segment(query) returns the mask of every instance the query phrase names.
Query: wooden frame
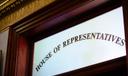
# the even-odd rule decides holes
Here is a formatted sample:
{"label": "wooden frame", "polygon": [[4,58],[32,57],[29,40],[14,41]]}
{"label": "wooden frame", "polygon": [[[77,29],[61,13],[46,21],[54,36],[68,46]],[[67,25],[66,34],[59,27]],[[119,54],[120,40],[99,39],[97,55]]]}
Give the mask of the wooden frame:
{"label": "wooden frame", "polygon": [[[7,76],[32,76],[33,55],[33,46],[34,42],[51,35],[61,31],[65,29],[73,26],[77,24],[92,18],[97,16],[103,13],[111,10],[120,6],[123,6],[124,12],[125,29],[126,45],[126,49],[128,53],[128,35],[126,32],[128,29],[128,13],[127,0],[83,0],[58,0],[56,1],[44,8],[27,17],[11,26],[10,28],[9,37],[8,47],[6,60],[5,71],[4,75]],[[102,73],[113,70],[119,68],[123,67],[124,70],[126,64],[125,57],[123,57],[118,59],[117,59],[100,64],[85,68],[71,72],[63,74],[60,75],[64,76],[68,76],[66,75],[73,76],[79,76],[84,75],[91,76],[101,74],[99,73],[104,72]]]}

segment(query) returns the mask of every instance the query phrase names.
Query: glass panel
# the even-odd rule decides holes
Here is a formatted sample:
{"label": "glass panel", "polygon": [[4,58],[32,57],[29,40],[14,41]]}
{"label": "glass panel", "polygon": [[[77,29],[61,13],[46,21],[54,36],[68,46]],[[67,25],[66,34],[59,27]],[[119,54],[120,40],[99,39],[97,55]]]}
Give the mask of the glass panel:
{"label": "glass panel", "polygon": [[35,42],[34,49],[34,53],[33,72],[33,76],[51,76],[74,70],[85,67],[89,66],[103,62],[117,58],[121,57],[126,55],[125,43],[124,30],[123,16],[122,7],[120,7],[118,8],[113,10],[102,15],[96,17],[87,21],[77,25],[73,27],[58,33],[46,38],[39,41]]}

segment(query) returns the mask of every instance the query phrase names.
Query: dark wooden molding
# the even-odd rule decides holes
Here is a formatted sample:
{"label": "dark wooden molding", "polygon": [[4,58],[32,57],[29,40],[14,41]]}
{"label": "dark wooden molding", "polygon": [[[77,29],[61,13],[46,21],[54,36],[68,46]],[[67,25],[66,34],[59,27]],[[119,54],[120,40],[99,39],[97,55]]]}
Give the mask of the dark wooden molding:
{"label": "dark wooden molding", "polygon": [[[5,69],[4,76],[13,76],[15,72],[16,59],[17,47],[17,35],[15,31],[13,31],[10,27],[9,32],[9,34],[8,45],[6,57]],[[14,45],[15,45],[15,46],[14,47]]]}
{"label": "dark wooden molding", "polygon": [[34,64],[30,61],[33,61],[33,50],[32,52],[33,48],[33,43],[30,42],[27,38],[22,35],[21,35],[17,32],[11,28],[9,30],[9,37],[8,44],[7,53],[6,60],[5,69],[4,76],[33,76],[31,75],[32,73],[32,64]]}
{"label": "dark wooden molding", "polygon": [[[71,9],[68,10],[72,10],[74,8],[74,9],[79,6],[82,6],[84,4],[89,4],[87,3],[91,2],[95,0],[85,0],[87,1],[81,0],[82,1],[77,0],[73,1],[75,0],[66,0],[64,1],[60,0],[56,0],[56,1],[52,3],[46,7],[44,7],[44,8],[29,16],[13,25],[15,28],[13,29],[17,29],[17,32],[21,32],[21,33],[26,31],[32,28],[35,28],[36,26],[37,25],[34,26],[33,24],[35,24],[50,17],[54,16],[56,14],[62,15],[64,12],[61,11],[66,10],[68,9],[66,8],[69,8],[71,6],[75,6]],[[23,24],[19,24],[22,22],[25,22]],[[76,4],[78,4],[76,7],[75,5]],[[31,26],[32,24],[33,26]],[[50,10],[47,10],[48,9]],[[42,12],[43,11],[45,12]],[[31,18],[32,17],[34,18]]]}
{"label": "dark wooden molding", "polygon": [[123,7],[124,17],[124,21],[125,27],[124,25],[125,31],[125,35],[126,43],[126,47],[127,59],[127,69],[128,67],[128,32],[127,34],[128,28],[128,0],[124,0],[123,3]]}
{"label": "dark wooden molding", "polygon": [[[128,27],[127,29],[128,21],[128,11],[125,9],[128,9],[127,6],[126,0],[124,0],[124,4],[122,0],[56,0],[56,1],[38,11],[20,21],[16,23],[10,27],[9,38],[7,54],[4,76],[32,76],[33,56],[34,49],[33,51],[34,46],[34,42],[46,37],[47,37],[61,31],[87,20],[88,20],[104,13],[120,6],[123,6],[124,10],[125,28],[126,41],[126,45],[127,47],[128,39],[127,33]],[[87,75],[91,75],[92,73],[96,75],[98,71],[99,73],[109,71],[112,69],[117,69],[117,68],[122,66],[125,68],[126,63],[125,62],[125,57],[124,57],[104,63],[92,66],[85,68],[87,67],[78,70],[69,72],[70,73],[60,74],[64,76],[68,75],[71,76]]]}
{"label": "dark wooden molding", "polygon": [[[97,5],[93,6],[93,3],[95,4],[96,2],[93,2],[94,0],[87,0],[85,1],[85,0],[81,0],[81,1],[79,0],[72,1],[72,0],[67,0],[63,2],[63,1],[57,1],[57,2],[54,2],[48,6],[36,12],[36,13],[25,18],[26,18],[16,23],[16,24],[13,25],[14,28],[17,32],[24,33],[24,32],[27,32],[27,33],[25,33],[25,35],[31,38],[35,36],[36,37],[36,34],[39,34],[41,32],[45,31],[46,30],[47,31],[47,27],[49,29],[50,27],[51,29],[54,28],[54,26],[59,26],[59,27],[56,27],[55,31],[57,31],[56,29],[59,29],[58,32],[61,31],[61,28],[65,28],[65,29],[87,20],[90,19],[103,13],[113,9],[115,8],[121,6],[122,3],[121,3],[121,0],[115,1],[115,0],[111,1],[106,0],[105,2],[103,2],[102,1],[98,3],[97,3]],[[50,7],[53,7],[53,8],[49,9],[48,11],[47,9]],[[55,34],[53,32],[50,32],[51,34]],[[35,40],[38,40],[38,38],[37,39],[35,38]],[[93,12],[97,12],[97,13],[93,13]],[[73,23],[69,23],[73,21]],[[42,37],[45,36],[46,37],[44,34]],[[110,8],[110,6],[113,6]],[[60,2],[60,4],[58,4]],[[58,5],[56,5],[57,3]],[[64,5],[65,7],[63,7]],[[89,9],[88,7],[90,7]],[[76,12],[75,10],[77,10]],[[43,13],[42,11],[44,11]],[[80,19],[79,21],[78,19]],[[76,22],[74,20],[76,20]],[[59,25],[61,25],[60,27]],[[63,31],[64,29],[62,29]],[[72,6],[72,7],[69,7]],[[75,2],[73,3],[73,2]],[[89,5],[89,4],[91,4]],[[37,14],[39,14],[37,15]],[[90,15],[88,16],[88,15]],[[83,16],[85,16],[83,17]],[[44,24],[42,25],[42,24]],[[17,26],[17,25],[19,25]],[[63,26],[64,25],[64,27]],[[65,27],[65,26],[67,26]],[[90,5],[91,5],[91,6]],[[54,7],[55,6],[55,7]],[[41,12],[42,12],[42,13]],[[28,32],[27,31],[28,31]]]}

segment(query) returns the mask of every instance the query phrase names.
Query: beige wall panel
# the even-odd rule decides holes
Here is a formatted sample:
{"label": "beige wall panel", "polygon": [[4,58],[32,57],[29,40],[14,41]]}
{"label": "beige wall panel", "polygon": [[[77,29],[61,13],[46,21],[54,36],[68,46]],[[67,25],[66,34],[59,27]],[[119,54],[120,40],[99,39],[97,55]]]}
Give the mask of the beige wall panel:
{"label": "beige wall panel", "polygon": [[2,50],[2,57],[1,55],[2,58],[0,62],[2,62],[0,66],[1,66],[0,71],[0,76],[5,76],[1,74],[5,73],[4,72],[4,70],[6,58],[7,47],[8,39],[9,29],[7,29],[1,32],[0,33],[0,50]]}

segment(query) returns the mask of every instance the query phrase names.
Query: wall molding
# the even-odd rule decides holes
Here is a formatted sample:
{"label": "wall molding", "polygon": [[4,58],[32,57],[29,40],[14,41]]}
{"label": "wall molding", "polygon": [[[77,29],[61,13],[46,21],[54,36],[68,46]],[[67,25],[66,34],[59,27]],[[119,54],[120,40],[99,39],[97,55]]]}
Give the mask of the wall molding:
{"label": "wall molding", "polygon": [[1,8],[0,11],[0,18],[1,16],[0,21],[0,31],[5,28],[5,27],[10,26],[21,20],[26,17],[32,14],[40,9],[41,9],[51,3],[55,1],[56,0],[28,0],[30,1],[26,0],[11,0],[5,5],[7,6],[4,6],[0,7]]}
{"label": "wall molding", "polygon": [[[18,7],[16,6],[18,6],[22,3],[26,1],[24,0],[6,0],[6,2],[4,2],[1,4],[0,5],[1,9],[0,10],[0,17],[7,13],[9,11],[13,11],[11,10]],[[6,6],[3,6],[4,5]]]}

